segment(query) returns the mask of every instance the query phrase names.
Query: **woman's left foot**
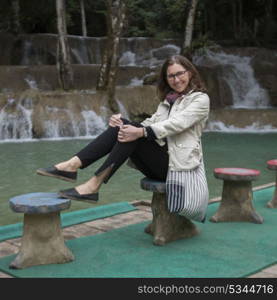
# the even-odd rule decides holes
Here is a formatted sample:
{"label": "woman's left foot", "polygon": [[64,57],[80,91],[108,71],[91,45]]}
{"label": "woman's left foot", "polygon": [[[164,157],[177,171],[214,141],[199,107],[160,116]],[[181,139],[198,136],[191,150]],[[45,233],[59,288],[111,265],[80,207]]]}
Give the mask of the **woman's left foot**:
{"label": "woman's left foot", "polygon": [[75,182],[77,178],[77,171],[66,171],[57,169],[55,166],[50,166],[52,167],[45,168],[41,168],[36,171],[37,174],[40,175],[52,177],[60,179],[71,182]]}
{"label": "woman's left foot", "polygon": [[72,188],[68,189],[59,191],[59,196],[62,196],[60,197],[65,198],[73,200],[89,202],[97,202],[99,198],[99,196],[98,192],[87,194],[80,194],[75,188]]}

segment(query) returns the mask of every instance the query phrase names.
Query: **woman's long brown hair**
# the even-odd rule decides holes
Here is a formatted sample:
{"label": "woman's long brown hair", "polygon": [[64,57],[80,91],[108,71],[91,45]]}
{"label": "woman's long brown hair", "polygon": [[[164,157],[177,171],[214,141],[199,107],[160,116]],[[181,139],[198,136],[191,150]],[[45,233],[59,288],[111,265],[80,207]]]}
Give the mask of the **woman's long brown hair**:
{"label": "woman's long brown hair", "polygon": [[189,91],[191,90],[203,92],[207,92],[207,90],[204,83],[201,78],[199,73],[195,67],[188,59],[183,56],[179,55],[175,55],[170,57],[166,60],[162,66],[158,82],[157,91],[158,96],[161,102],[162,101],[163,101],[168,93],[172,90],[168,83],[167,78],[167,70],[169,66],[175,64],[175,63],[181,65],[187,70],[190,72],[191,76],[188,86],[186,90]]}

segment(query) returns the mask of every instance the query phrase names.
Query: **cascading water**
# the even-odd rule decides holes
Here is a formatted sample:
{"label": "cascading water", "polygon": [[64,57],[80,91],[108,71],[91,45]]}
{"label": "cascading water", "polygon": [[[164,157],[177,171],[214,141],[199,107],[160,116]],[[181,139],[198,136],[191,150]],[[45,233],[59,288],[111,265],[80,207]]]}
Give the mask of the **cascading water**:
{"label": "cascading water", "polygon": [[28,41],[24,41],[23,50],[22,60],[21,60],[20,64],[23,65],[27,65],[31,64],[30,59],[30,55],[31,57],[30,52],[31,54],[32,45],[31,41],[27,40]]}
{"label": "cascading water", "polygon": [[123,118],[129,119],[129,115],[127,111],[122,103],[119,99],[116,99],[117,105],[118,103],[119,111],[121,114]]}
{"label": "cascading water", "polygon": [[[96,136],[103,131],[104,131],[107,125],[103,117],[96,114],[94,111],[85,109],[81,110],[80,114],[76,115],[69,109],[44,106],[43,115],[39,120],[42,131],[40,138],[55,138],[53,139],[70,137],[79,138],[91,138]],[[22,140],[27,141],[33,139],[34,132],[33,115],[34,112],[32,99],[25,98],[18,101],[12,98],[10,98],[0,111],[0,141],[13,141]]]}
{"label": "cascading water", "polygon": [[[143,53],[135,53],[129,50],[123,52],[119,60],[119,66],[138,67],[150,67],[150,71],[153,70],[155,71],[156,67],[159,67],[168,56],[172,55],[176,55],[180,53],[180,47],[172,44],[167,44],[161,47],[152,49]],[[130,81],[129,86],[142,86],[145,78],[145,76],[141,77],[143,78],[133,77]],[[151,73],[146,75],[148,76],[153,73]]]}
{"label": "cascading water", "polygon": [[207,50],[204,55],[194,55],[193,62],[198,66],[211,67],[216,70],[221,70],[219,75],[217,75],[221,82],[227,85],[231,93],[232,101],[233,105],[224,107],[229,111],[227,115],[223,111],[219,112],[215,115],[210,117],[205,131],[237,132],[276,132],[277,130],[276,123],[273,115],[274,111],[270,105],[270,99],[267,91],[261,87],[254,75],[254,71],[251,65],[252,56],[242,56],[229,54],[222,52]]}
{"label": "cascading water", "polygon": [[254,75],[253,67],[252,69],[251,64],[251,57],[247,56],[242,56],[227,54],[223,52],[214,52],[207,50],[205,55],[195,56],[193,60],[195,64],[199,66],[209,64],[218,64],[222,66],[228,66],[231,68],[225,68],[223,75],[223,79],[230,88],[233,98],[233,108],[245,108],[250,109],[265,108],[269,107],[269,97],[267,91],[260,86]]}
{"label": "cascading water", "polygon": [[[42,102],[38,101],[33,106],[27,105],[26,99],[22,101],[12,99],[17,97],[11,96],[7,102],[1,103],[0,120],[0,140],[17,139],[48,138],[75,137],[88,137],[95,136],[107,127],[107,107],[103,106],[100,110],[96,109],[97,114],[93,111],[94,107],[90,105],[77,104],[84,107],[72,110],[70,104],[78,102],[73,99],[62,107],[53,102],[49,107],[43,103],[43,109],[40,132],[37,133],[33,118],[34,110]],[[223,99],[228,99],[223,105],[233,102],[233,106],[226,108],[232,110],[241,108],[255,112],[256,109],[269,108],[269,98],[266,90],[261,87],[255,78],[251,63],[252,56],[245,56],[233,55],[222,52],[207,51],[205,55],[194,56],[194,63],[199,66],[211,66],[213,70],[220,69],[222,74],[216,73],[213,83],[217,83],[217,80],[224,80],[224,86],[228,85],[228,97]],[[159,41],[142,38],[128,38],[121,41],[119,66],[123,68],[125,77],[122,86],[126,85],[130,88],[143,85],[145,77],[155,73],[167,56],[181,53],[179,47],[175,45],[173,40]],[[18,63],[24,65],[47,65],[54,64],[56,52],[56,35],[44,35],[37,40],[33,37],[22,41],[22,52]],[[103,49],[103,38],[84,38],[75,36],[70,39],[73,64],[84,64],[99,65],[101,61],[101,49]],[[227,123],[225,118],[217,118],[209,123],[208,130],[214,131],[218,130],[223,131],[240,130],[239,126],[248,131],[252,129],[257,130],[272,130],[268,124],[273,124],[272,131],[277,129],[275,122],[261,123],[251,120],[250,127],[246,124],[241,125],[237,120]],[[24,79],[24,85],[37,92],[41,89],[53,87],[46,76],[41,79],[37,72],[31,73],[32,67],[28,67]],[[128,113],[121,102],[117,100],[122,116],[128,118]],[[7,82],[3,89],[9,91]],[[49,47],[45,47],[47,41],[51,41]],[[268,116],[268,111],[263,113]],[[17,67],[15,71],[21,71]],[[41,69],[36,67],[36,71]]]}
{"label": "cascading water", "polygon": [[82,111],[82,115],[84,120],[83,130],[84,128],[84,136],[93,136],[97,135],[103,131],[106,127],[106,124],[102,117],[98,116],[95,112],[90,110],[91,111]]}
{"label": "cascading water", "polygon": [[76,37],[78,40],[78,48],[72,47],[71,49],[73,57],[77,64],[89,64],[90,61],[86,43],[84,38],[82,37]]}
{"label": "cascading water", "polygon": [[205,129],[206,132],[212,131],[213,132],[220,132],[239,133],[246,133],[244,132],[251,133],[258,133],[256,132],[263,133],[267,133],[274,132],[274,134],[277,130],[270,125],[262,125],[258,123],[260,122],[255,122],[250,125],[243,127],[244,128],[237,127],[233,125],[227,125],[220,121],[213,121],[208,123]]}
{"label": "cascading water", "polygon": [[30,101],[25,101],[25,105],[21,102],[16,104],[16,99],[10,98],[0,112],[0,140],[26,139],[32,138],[32,124],[31,117],[33,109]]}
{"label": "cascading water", "polygon": [[135,66],[136,64],[136,54],[130,51],[127,51],[123,53],[119,60],[119,65],[126,66]]}
{"label": "cascading water", "polygon": [[45,120],[43,123],[43,127],[44,137],[49,138],[76,137],[80,138],[82,137],[86,137],[90,138],[95,136],[102,132],[106,128],[106,124],[103,118],[91,110],[82,110],[79,115],[75,116],[70,109],[64,108],[49,108],[45,108],[52,116],[50,120]]}
{"label": "cascading water", "polygon": [[31,89],[35,89],[37,90],[38,88],[36,80],[30,76],[28,76],[24,79],[25,81],[28,85],[30,88]]}
{"label": "cascading water", "polygon": [[146,66],[155,67],[160,65],[168,56],[175,55],[180,53],[180,47],[177,46],[172,44],[168,44],[158,48],[152,49],[143,53],[138,54],[133,52],[129,50],[123,52],[119,60],[119,65],[124,66]]}

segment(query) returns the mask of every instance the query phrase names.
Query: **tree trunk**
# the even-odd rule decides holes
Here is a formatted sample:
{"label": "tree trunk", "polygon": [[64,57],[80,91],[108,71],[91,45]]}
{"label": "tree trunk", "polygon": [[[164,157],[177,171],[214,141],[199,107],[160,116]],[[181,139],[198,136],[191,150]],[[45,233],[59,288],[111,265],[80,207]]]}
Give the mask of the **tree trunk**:
{"label": "tree trunk", "polygon": [[17,34],[21,33],[21,29],[20,16],[20,7],[19,0],[12,0],[13,19],[13,31],[16,35]]}
{"label": "tree trunk", "polygon": [[81,17],[82,21],[82,35],[85,37],[87,37],[87,33],[86,20],[85,7],[84,0],[80,0]]}
{"label": "tree trunk", "polygon": [[66,15],[65,0],[56,0],[57,23],[58,34],[57,49],[57,66],[60,84],[64,90],[68,90],[73,88],[73,73],[70,60],[70,54],[67,36],[66,19]]}
{"label": "tree trunk", "polygon": [[198,0],[191,0],[191,2],[188,14],[187,21],[186,25],[185,32],[183,47],[183,55],[186,55],[191,52],[191,47],[193,31],[194,28],[195,14],[198,2]]}
{"label": "tree trunk", "polygon": [[102,59],[102,63],[100,68],[98,80],[97,85],[97,90],[103,90],[107,91],[108,101],[110,108],[112,112],[118,112],[118,107],[117,103],[115,99],[115,89],[117,73],[119,56],[119,43],[123,28],[126,16],[126,4],[124,0],[106,0],[107,12],[107,29],[108,27],[106,46]]}

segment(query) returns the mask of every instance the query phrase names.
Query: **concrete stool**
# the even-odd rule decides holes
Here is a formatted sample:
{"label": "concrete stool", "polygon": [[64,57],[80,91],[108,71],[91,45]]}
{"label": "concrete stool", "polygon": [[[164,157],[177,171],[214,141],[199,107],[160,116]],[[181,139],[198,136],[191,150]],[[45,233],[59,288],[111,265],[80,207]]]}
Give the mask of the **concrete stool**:
{"label": "concrete stool", "polygon": [[275,189],[275,190],[272,200],[267,203],[267,207],[272,208],[277,208],[277,163],[277,159],[273,159],[275,160],[271,160],[267,161],[267,165],[268,169],[273,170],[275,170],[276,172]]}
{"label": "concrete stool", "polygon": [[167,206],[166,193],[165,186],[165,182],[156,181],[148,178],[143,178],[141,181],[141,188],[145,190],[153,192],[151,206],[153,217],[152,223],[151,223],[145,228],[145,232],[154,236],[153,243],[155,245],[160,245],[160,246],[172,241],[185,238],[189,238],[199,233],[195,225],[188,219],[175,213],[170,213]]}
{"label": "concrete stool", "polygon": [[70,199],[60,199],[56,193],[32,193],[18,196],[9,199],[10,207],[14,212],[24,213],[24,220],[22,240],[20,250],[15,259],[11,263],[9,268],[20,269],[36,265],[61,263],[65,263],[74,260],[74,257],[70,250],[66,247],[62,233],[60,215],[60,211],[69,208],[71,203]]}
{"label": "concrete stool", "polygon": [[263,219],[254,209],[252,202],[253,197],[252,186],[252,181],[257,179],[260,173],[260,171],[252,169],[238,168],[215,168],[214,171],[214,175],[216,178],[224,180],[222,196],[221,202],[218,210],[215,215],[210,218],[210,221],[215,222],[251,222],[260,224],[263,223]]}

